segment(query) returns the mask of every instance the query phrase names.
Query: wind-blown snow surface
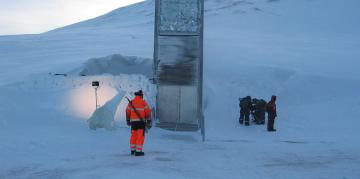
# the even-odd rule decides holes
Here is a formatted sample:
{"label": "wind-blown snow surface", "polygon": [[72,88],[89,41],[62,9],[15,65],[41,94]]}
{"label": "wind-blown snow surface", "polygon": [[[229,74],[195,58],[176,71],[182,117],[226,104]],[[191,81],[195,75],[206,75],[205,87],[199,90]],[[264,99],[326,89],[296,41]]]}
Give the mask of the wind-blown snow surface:
{"label": "wind-blown snow surface", "polygon": [[[360,99],[359,95],[360,81],[360,51],[360,24],[356,22],[360,15],[359,8],[360,2],[356,0],[297,0],[206,0],[204,76],[205,80],[204,97],[207,141],[202,143],[198,133],[175,133],[153,128],[147,136],[145,147],[146,156],[142,158],[130,157],[128,149],[129,130],[120,118],[117,124],[118,129],[112,132],[89,130],[85,121],[90,115],[88,111],[73,112],[66,94],[90,94],[84,98],[73,97],[71,101],[82,101],[94,96],[90,86],[82,93],[82,86],[90,83],[94,79],[104,79],[108,87],[102,98],[109,99],[115,95],[113,84],[127,84],[130,91],[149,82],[123,83],[118,79],[138,79],[137,74],[131,77],[89,76],[84,80],[77,76],[73,83],[69,76],[70,86],[63,87],[59,76],[49,77],[48,73],[65,73],[81,68],[87,59],[115,54],[151,58],[153,50],[153,23],[154,1],[148,1],[114,11],[98,18],[38,35],[14,36],[0,36],[1,81],[0,110],[0,178],[115,178],[136,177],[161,178],[360,178],[360,142],[358,137],[360,133]],[[278,117],[275,123],[277,133],[268,133],[264,126],[238,126],[238,97],[249,95],[268,100],[273,93],[278,96]],[[93,105],[93,100],[85,104]]]}

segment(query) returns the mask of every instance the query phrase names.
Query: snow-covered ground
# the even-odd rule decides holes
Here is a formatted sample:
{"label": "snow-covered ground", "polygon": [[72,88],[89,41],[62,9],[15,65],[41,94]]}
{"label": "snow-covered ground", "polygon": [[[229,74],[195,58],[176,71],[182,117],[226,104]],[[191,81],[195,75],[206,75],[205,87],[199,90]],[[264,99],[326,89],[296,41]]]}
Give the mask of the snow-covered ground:
{"label": "snow-covered ground", "polygon": [[[360,16],[359,8],[360,2],[356,0],[341,1],[337,0],[275,0],[207,0],[205,25],[204,90],[206,130],[206,141],[202,142],[199,133],[176,133],[154,128],[148,133],[145,146],[146,157],[130,157],[128,147],[129,129],[124,123],[123,111],[126,101],[121,102],[116,113],[116,131],[90,130],[86,121],[94,110],[94,90],[91,86],[91,81],[98,80],[102,82],[99,94],[101,105],[115,96],[120,87],[126,92],[131,92],[140,88],[145,89],[148,100],[154,105],[155,88],[145,76],[149,74],[146,68],[153,52],[153,27],[154,1],[148,1],[113,11],[101,17],[38,35],[10,36],[0,36],[0,128],[0,178],[116,178],[135,177],[158,178],[348,178],[360,178],[360,120],[360,98],[359,94],[360,82],[360,24],[356,22]],[[268,100],[272,94],[278,95],[278,117],[275,123],[277,133],[267,133],[265,126],[254,126],[244,127],[238,125],[238,98],[247,95]],[[125,56],[137,56],[134,63],[126,63],[111,54],[121,54]],[[140,58],[142,70],[130,75],[128,69],[137,64]],[[124,64],[128,66],[118,73],[113,69]],[[56,73],[69,73],[66,77],[52,75]],[[86,77],[77,75],[84,71],[88,72]]]}

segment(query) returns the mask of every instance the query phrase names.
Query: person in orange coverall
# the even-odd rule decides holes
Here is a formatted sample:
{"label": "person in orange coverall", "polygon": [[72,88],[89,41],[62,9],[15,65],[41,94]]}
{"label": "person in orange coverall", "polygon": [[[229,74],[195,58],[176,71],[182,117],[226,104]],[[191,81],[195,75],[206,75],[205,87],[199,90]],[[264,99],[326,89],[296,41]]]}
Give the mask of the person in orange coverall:
{"label": "person in orange coverall", "polygon": [[126,117],[127,125],[132,127],[131,128],[131,134],[130,141],[131,155],[140,156],[144,156],[143,148],[145,136],[145,132],[146,128],[149,129],[151,128],[151,110],[147,103],[143,98],[143,94],[142,90],[139,91],[135,92],[135,98],[129,102],[129,103],[126,109]]}

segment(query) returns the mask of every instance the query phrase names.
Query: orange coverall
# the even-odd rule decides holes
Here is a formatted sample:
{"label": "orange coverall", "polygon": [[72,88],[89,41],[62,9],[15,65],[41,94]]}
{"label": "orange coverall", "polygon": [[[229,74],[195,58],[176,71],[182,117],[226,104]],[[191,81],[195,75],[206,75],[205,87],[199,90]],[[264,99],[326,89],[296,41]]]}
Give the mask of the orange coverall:
{"label": "orange coverall", "polygon": [[130,103],[128,105],[126,109],[126,120],[130,120],[131,126],[131,128],[130,147],[132,151],[142,152],[143,148],[145,133],[145,122],[144,120],[147,120],[147,122],[151,122],[150,115],[151,117],[151,110],[145,100],[143,100],[141,96],[135,96],[135,97],[131,102],[134,107],[138,112],[140,116],[143,120],[140,119],[134,110]]}

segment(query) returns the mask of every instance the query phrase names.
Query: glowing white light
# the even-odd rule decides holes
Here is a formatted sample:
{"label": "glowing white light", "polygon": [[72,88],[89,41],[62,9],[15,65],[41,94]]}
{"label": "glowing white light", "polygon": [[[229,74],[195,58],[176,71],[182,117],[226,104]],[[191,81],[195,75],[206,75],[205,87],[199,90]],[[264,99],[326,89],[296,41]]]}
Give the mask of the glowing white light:
{"label": "glowing white light", "polygon": [[[70,92],[70,94],[68,98],[69,100],[69,106],[72,114],[77,117],[85,119],[88,119],[96,109],[95,104],[95,95],[94,88],[91,85],[83,87],[74,90]],[[113,88],[108,86],[100,86],[100,88],[98,88],[98,104],[101,106],[114,97],[117,93],[116,89]]]}

